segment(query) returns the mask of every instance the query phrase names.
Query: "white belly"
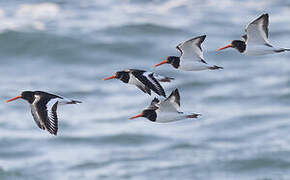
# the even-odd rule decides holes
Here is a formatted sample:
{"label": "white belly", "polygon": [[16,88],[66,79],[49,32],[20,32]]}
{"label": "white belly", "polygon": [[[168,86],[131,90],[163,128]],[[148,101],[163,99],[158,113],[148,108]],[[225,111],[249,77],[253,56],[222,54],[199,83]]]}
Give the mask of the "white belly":
{"label": "white belly", "polygon": [[180,65],[178,69],[185,71],[199,71],[208,69],[209,66],[207,64],[197,61],[193,59],[189,59],[191,60],[182,60],[180,61]]}
{"label": "white belly", "polygon": [[156,122],[163,123],[171,122],[176,121],[178,121],[186,118],[186,115],[182,113],[174,112],[159,112],[157,115],[157,117]]}
{"label": "white belly", "polygon": [[270,54],[276,53],[275,52],[276,49],[275,48],[264,45],[247,45],[246,51],[243,53],[250,56],[256,56]]}

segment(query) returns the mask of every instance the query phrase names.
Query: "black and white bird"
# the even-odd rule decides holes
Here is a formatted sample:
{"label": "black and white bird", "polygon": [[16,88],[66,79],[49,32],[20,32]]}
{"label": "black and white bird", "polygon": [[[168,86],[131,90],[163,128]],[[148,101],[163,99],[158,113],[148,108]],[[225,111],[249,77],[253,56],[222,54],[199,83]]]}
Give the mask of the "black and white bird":
{"label": "black and white bird", "polygon": [[167,77],[161,76],[155,73],[142,70],[134,69],[127,69],[125,70],[116,72],[113,76],[103,79],[105,80],[114,79],[118,79],[125,83],[132,84],[136,86],[145,93],[151,95],[151,90],[158,94],[158,95],[166,97],[165,91],[159,82],[171,82],[174,78]]}
{"label": "black and white bird", "polygon": [[176,90],[172,91],[171,95],[163,101],[159,101],[157,98],[153,99],[149,107],[145,109],[139,114],[130,118],[131,119],[133,119],[141,117],[147,118],[149,120],[153,122],[165,123],[170,122],[177,121],[190,118],[197,118],[201,114],[191,113],[181,112],[180,109],[180,97],[178,89],[174,89]]}
{"label": "black and white bird", "polygon": [[271,45],[268,39],[268,35],[269,15],[267,14],[263,14],[248,24],[245,30],[247,34],[242,36],[242,40],[234,40],[228,45],[217,50],[218,51],[228,48],[233,48],[237,49],[240,53],[247,55],[253,56],[270,54],[279,53],[287,51],[290,51],[290,49],[274,47],[275,46]]}
{"label": "black and white bird", "polygon": [[48,93],[40,91],[24,91],[20,95],[16,97],[6,101],[7,103],[18,99],[21,98],[25,100],[30,104],[31,110],[32,115],[36,123],[40,129],[46,130],[50,133],[54,135],[57,135],[58,130],[58,126],[57,107],[58,105],[73,104],[82,103],[79,101],[73,100]]}
{"label": "black and white bird", "polygon": [[174,68],[185,71],[197,71],[211,69],[209,70],[222,69],[224,68],[215,65],[211,65],[207,63],[204,59],[203,52],[201,46],[206,37],[206,35],[202,35],[204,36],[199,36],[186,41],[178,45],[176,48],[180,51],[181,55],[180,57],[174,56],[170,56],[166,58],[167,59],[159,63],[154,66],[155,67],[159,66],[163,64],[171,64]]}

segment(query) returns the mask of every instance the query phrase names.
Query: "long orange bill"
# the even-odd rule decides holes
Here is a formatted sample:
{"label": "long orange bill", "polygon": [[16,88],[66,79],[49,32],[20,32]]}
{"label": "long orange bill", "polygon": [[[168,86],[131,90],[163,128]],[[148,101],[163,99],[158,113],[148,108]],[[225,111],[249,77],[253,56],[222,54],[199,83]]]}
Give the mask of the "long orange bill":
{"label": "long orange bill", "polygon": [[169,60],[165,60],[159,63],[154,65],[154,67],[156,67],[169,62],[167,61]]}
{"label": "long orange bill", "polygon": [[15,97],[6,101],[6,103],[16,100],[20,98],[22,98],[21,94],[20,96]]}
{"label": "long orange bill", "polygon": [[128,119],[132,120],[136,118],[142,117],[144,115],[141,113],[137,115],[130,118]]}
{"label": "long orange bill", "polygon": [[217,51],[218,51],[228,48],[232,47],[232,44],[230,44],[226,46],[218,49]]}
{"label": "long orange bill", "polygon": [[116,77],[116,75],[113,75],[113,76],[103,79],[104,80],[115,79]]}

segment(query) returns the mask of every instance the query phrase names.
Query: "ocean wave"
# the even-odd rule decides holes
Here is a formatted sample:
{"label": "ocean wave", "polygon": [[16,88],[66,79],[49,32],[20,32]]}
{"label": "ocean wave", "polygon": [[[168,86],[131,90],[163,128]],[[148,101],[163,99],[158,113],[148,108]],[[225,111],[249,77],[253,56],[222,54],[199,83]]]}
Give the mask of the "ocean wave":
{"label": "ocean wave", "polygon": [[19,6],[15,6],[12,11],[8,10],[3,9],[5,8],[0,9],[0,31],[3,32],[11,30],[16,31],[20,31],[39,30],[41,31],[46,29],[46,24],[51,21],[56,19],[58,16],[60,11],[60,7],[56,4],[52,3],[41,3],[37,4],[20,4]]}

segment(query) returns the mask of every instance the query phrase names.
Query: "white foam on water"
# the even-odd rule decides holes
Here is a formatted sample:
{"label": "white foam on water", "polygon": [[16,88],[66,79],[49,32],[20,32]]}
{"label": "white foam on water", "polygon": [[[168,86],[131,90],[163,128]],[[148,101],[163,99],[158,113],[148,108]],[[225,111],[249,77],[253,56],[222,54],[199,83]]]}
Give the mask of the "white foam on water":
{"label": "white foam on water", "polygon": [[52,20],[56,18],[59,14],[60,12],[60,8],[57,4],[51,3],[41,3],[39,4],[24,4],[20,5],[16,11],[15,16],[15,17],[28,19],[45,20]]}
{"label": "white foam on water", "polygon": [[32,30],[45,30],[46,28],[46,23],[57,19],[60,13],[60,8],[57,4],[51,3],[40,3],[38,4],[20,4],[20,5],[13,8],[12,12],[8,11],[10,10],[0,9],[0,32],[6,31],[8,30],[19,31],[23,31],[31,29]]}
{"label": "white foam on water", "polygon": [[[217,14],[223,11],[223,17],[222,21],[229,21],[234,24],[241,25],[249,21],[258,14],[267,11],[269,6],[273,6],[274,2],[266,1],[231,1],[227,0],[215,1],[194,2],[187,0],[169,0],[167,1],[152,1],[144,3],[132,3],[128,1],[108,1],[104,2],[100,1],[83,2],[79,5],[80,7],[68,9],[65,5],[48,2],[31,4],[23,3],[11,8],[1,7],[0,14],[1,23],[0,30],[9,30],[20,31],[24,29],[41,30],[45,30],[50,27],[55,31],[60,32],[65,32],[72,31],[77,29],[83,32],[88,32],[111,27],[116,27],[133,24],[154,24],[160,26],[179,28],[186,27],[189,31],[188,26],[200,26],[198,23],[209,14]],[[279,10],[279,15],[273,15],[272,21],[286,21],[290,11],[286,7]],[[250,9],[253,17],[247,14],[248,18],[240,18]],[[200,30],[206,27],[199,27]]]}

